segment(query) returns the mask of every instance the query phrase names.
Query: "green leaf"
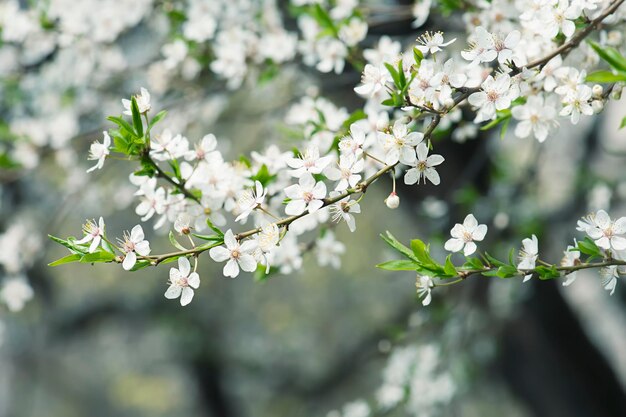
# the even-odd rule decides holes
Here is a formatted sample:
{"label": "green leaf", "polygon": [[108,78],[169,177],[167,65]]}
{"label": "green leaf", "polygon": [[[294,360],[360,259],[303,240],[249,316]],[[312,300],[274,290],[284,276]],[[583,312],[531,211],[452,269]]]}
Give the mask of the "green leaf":
{"label": "green leaf", "polygon": [[78,254],[72,254],[61,258],[55,261],[48,264],[48,266],[52,266],[52,267],[61,265],[65,264],[79,261],[81,259],[82,255]]}
{"label": "green leaf", "polygon": [[343,124],[342,125],[343,128],[347,130],[353,123],[359,120],[365,119],[367,118],[367,114],[361,109],[357,109],[357,110],[350,114],[349,118],[345,120]]}
{"label": "green leaf", "polygon": [[131,135],[136,137],[136,134],[133,128],[127,121],[120,117],[112,116],[110,116],[106,119],[117,125],[122,129]]}
{"label": "green leaf", "polygon": [[518,270],[514,267],[510,265],[505,265],[499,267],[496,272],[495,275],[501,278],[510,278],[519,275],[519,274]]}
{"label": "green leaf", "polygon": [[258,181],[265,187],[277,176],[275,175],[271,175],[268,168],[264,163],[259,169],[259,171],[253,176],[250,178],[254,181]]}
{"label": "green leaf", "polygon": [[480,130],[483,131],[489,130],[494,127],[503,122],[509,120],[512,116],[512,112],[508,109],[501,111],[498,112],[498,117],[485,125],[480,127]]}
{"label": "green leaf", "polygon": [[100,250],[90,253],[85,254],[81,257],[80,262],[85,263],[108,262],[112,262],[115,258],[115,254],[100,249]]}
{"label": "green leaf", "polygon": [[596,71],[586,76],[586,81],[590,82],[605,83],[610,83],[617,82],[626,81],[626,74],[623,73],[615,74],[609,71],[600,70],[602,71]]}
{"label": "green leaf", "polygon": [[192,233],[192,237],[193,236],[202,240],[213,241],[222,241],[223,239],[224,238],[217,235],[204,235]]}
{"label": "green leaf", "polygon": [[484,266],[482,262],[479,258],[473,257],[471,258],[466,258],[466,262],[463,266],[464,269],[482,269],[485,267]]}
{"label": "green leaf", "polygon": [[315,4],[312,9],[311,15],[317,22],[321,26],[329,30],[334,37],[338,37],[338,31],[333,21],[324,8],[319,4]]}
{"label": "green leaf", "polygon": [[133,95],[131,98],[131,108],[133,123],[136,132],[138,137],[143,137],[143,124],[137,103],[136,99]]}
{"label": "green leaf", "polygon": [[424,242],[418,239],[412,239],[411,242],[411,247],[412,251],[415,256],[420,262],[425,264],[429,264],[433,263],[433,261],[429,254],[429,250],[427,246],[426,246]]}
{"label": "green leaf", "polygon": [[420,265],[415,262],[411,260],[393,260],[385,262],[376,265],[376,267],[384,270],[395,271],[414,271],[418,269]]}
{"label": "green leaf", "polygon": [[[137,261],[134,266],[129,270],[133,272],[144,268],[151,265],[149,261],[145,260],[137,260]],[[163,262],[161,264],[168,263],[168,261],[172,262],[169,259]],[[173,258],[173,260],[179,259],[177,258]]]}
{"label": "green leaf", "polygon": [[150,130],[150,129],[166,116],[167,112],[166,110],[162,110],[153,117],[150,121],[148,129]]}
{"label": "green leaf", "polygon": [[83,254],[87,253],[87,248],[82,248],[77,246],[73,243],[68,240],[64,240],[54,236],[50,235],[48,235],[49,238],[55,242],[69,249],[72,253],[76,253]]}
{"label": "green leaf", "polygon": [[419,67],[424,57],[423,53],[417,48],[415,47],[414,46],[413,51],[414,59],[417,66]]}
{"label": "green leaf", "polygon": [[403,92],[407,83],[406,78],[403,67],[403,62],[402,60],[398,60],[397,69],[398,74],[400,83],[399,82],[398,88]]}
{"label": "green leaf", "polygon": [[457,276],[458,272],[454,264],[452,263],[451,258],[451,254],[447,256],[444,268],[444,272],[449,276]]}
{"label": "green leaf", "polygon": [[540,266],[536,268],[535,268],[538,274],[540,280],[547,280],[561,277],[561,275],[557,270],[555,265],[550,266],[552,267]]}
{"label": "green leaf", "polygon": [[411,250],[407,247],[401,243],[387,230],[386,236],[381,234],[381,238],[390,246],[410,259],[415,261],[419,261]]}
{"label": "green leaf", "polygon": [[168,237],[171,244],[178,249],[184,251],[188,249],[186,248],[179,243],[176,239],[172,231],[170,230]]}
{"label": "green leaf", "polygon": [[594,50],[598,53],[598,55],[612,67],[617,70],[622,72],[626,72],[626,59],[617,49],[610,47],[603,47],[595,42],[589,40],[589,43]]}
{"label": "green leaf", "polygon": [[400,84],[401,84],[400,79],[400,75],[392,65],[388,63],[384,63],[384,65],[387,69],[390,74],[391,75],[395,85],[400,89],[401,89]]}
{"label": "green leaf", "polygon": [[626,128],[626,117],[624,117],[621,121],[619,128],[620,129],[624,128],[625,126]]}
{"label": "green leaf", "polygon": [[506,266],[508,265],[504,263],[493,257],[487,253],[485,253],[485,256],[490,263],[491,264],[495,266]]}
{"label": "green leaf", "polygon": [[210,228],[218,235],[222,238],[223,238],[224,234],[222,231],[211,222],[210,217],[209,219],[207,216],[206,223],[208,226]]}
{"label": "green leaf", "polygon": [[583,240],[578,242],[577,247],[580,252],[586,255],[594,257],[602,257],[602,253],[599,247],[595,243],[595,242],[588,237]]}

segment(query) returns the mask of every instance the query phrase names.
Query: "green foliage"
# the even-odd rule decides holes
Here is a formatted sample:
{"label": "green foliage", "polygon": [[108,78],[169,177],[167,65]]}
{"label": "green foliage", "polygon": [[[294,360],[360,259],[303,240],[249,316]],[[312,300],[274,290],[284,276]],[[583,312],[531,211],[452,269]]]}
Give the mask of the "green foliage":
{"label": "green foliage", "polygon": [[72,253],[48,264],[50,266],[57,266],[75,262],[88,263],[103,263],[115,261],[115,254],[100,247],[92,253],[88,253],[89,244],[76,244],[75,238],[69,238],[65,240],[49,235],[49,238],[67,248]]}
{"label": "green foliage", "polygon": [[133,125],[138,136],[139,137],[143,137],[143,124],[137,103],[136,98],[133,96],[131,99],[131,109],[132,115]]}
{"label": "green foliage", "polygon": [[592,47],[597,54],[613,68],[617,71],[622,73],[626,73],[626,58],[616,49],[612,47],[606,46],[604,47],[595,42],[589,41],[590,46]]}
{"label": "green foliage", "polygon": [[256,181],[258,181],[265,187],[269,184],[275,179],[276,175],[271,175],[268,168],[264,163],[259,169],[257,173],[251,177],[251,180]]}
{"label": "green foliage", "polygon": [[188,250],[178,242],[174,235],[172,231],[170,230],[168,237],[171,244],[178,249],[183,251]]}
{"label": "green foliage", "polygon": [[587,236],[584,240],[578,241],[576,249],[582,254],[588,255],[590,258],[588,259],[598,258],[602,258],[603,256],[602,250],[595,244],[596,243]]}
{"label": "green foliage", "polygon": [[148,130],[151,130],[154,125],[155,125],[160,121],[166,116],[167,112],[166,110],[162,110],[153,117],[150,121],[148,126]]}
{"label": "green foliage", "polygon": [[456,268],[453,264],[450,255],[446,260],[445,265],[441,264],[430,255],[429,246],[417,238],[411,241],[411,247],[409,248],[397,240],[388,230],[385,235],[381,235],[382,239],[395,250],[407,258],[403,260],[393,260],[377,265],[378,268],[397,271],[402,269],[403,271],[410,270],[425,275],[441,278],[445,278],[458,276],[458,272]]}
{"label": "green foliage", "polygon": [[626,73],[621,73],[615,74],[610,71],[601,70],[590,73],[586,78],[586,81],[590,82],[605,83],[623,82],[626,81]]}

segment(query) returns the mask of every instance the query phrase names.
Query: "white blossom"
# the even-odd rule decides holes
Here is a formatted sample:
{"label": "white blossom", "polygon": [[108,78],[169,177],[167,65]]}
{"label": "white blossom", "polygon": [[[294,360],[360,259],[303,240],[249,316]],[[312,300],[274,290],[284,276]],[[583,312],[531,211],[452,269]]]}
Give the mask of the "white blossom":
{"label": "white blossom", "polygon": [[323,201],[327,191],[326,186],[322,181],[316,182],[312,175],[307,172],[300,177],[298,184],[294,184],[284,189],[284,191],[287,197],[291,199],[287,204],[285,208],[285,213],[289,215],[299,215],[306,211],[310,213],[314,213],[324,205]]}
{"label": "white blossom", "polygon": [[465,218],[463,224],[456,224],[452,229],[450,233],[452,238],[447,241],[444,246],[445,249],[452,252],[458,252],[463,250],[465,256],[470,256],[476,251],[477,247],[474,241],[482,241],[487,233],[487,227],[484,223],[479,225],[473,214],[468,214]]}
{"label": "white blossom", "polygon": [[595,242],[598,247],[608,250],[611,249],[618,251],[626,249],[626,237],[622,236],[626,233],[626,217],[622,217],[614,221],[613,222],[605,210],[599,210],[593,218],[594,224],[587,228],[586,232]]}
{"label": "white blossom", "polygon": [[[522,244],[523,246],[519,254],[519,262],[517,266],[518,270],[530,270],[535,268],[535,264],[538,257],[538,241],[537,237],[533,233],[532,238],[527,238],[523,239]],[[525,275],[523,282],[527,281],[532,277],[532,273]]]}
{"label": "white blossom", "polygon": [[191,302],[194,296],[194,289],[198,288],[200,284],[200,279],[198,273],[194,272],[191,272],[191,266],[189,260],[185,257],[180,257],[178,260],[178,268],[171,268],[170,271],[169,281],[170,285],[165,293],[165,297],[169,299],[175,299],[179,297],[181,306],[186,306]]}
{"label": "white blossom", "polygon": [[89,249],[89,253],[93,253],[97,248],[100,244],[104,235],[105,230],[105,226],[104,222],[103,217],[100,217],[98,223],[96,224],[95,220],[88,221],[84,224],[83,229],[85,236],[81,239],[75,242],[78,244],[83,244],[91,242]]}
{"label": "white blossom", "polygon": [[385,158],[384,160],[387,165],[393,165],[399,162],[409,165],[416,161],[415,148],[423,139],[423,134],[420,132],[409,132],[408,126],[400,121],[396,121],[394,125],[391,133],[378,132],[378,136],[379,140],[385,151]]}
{"label": "white blossom", "polygon": [[[141,94],[135,95],[136,102],[140,113],[144,113],[149,112],[151,108],[150,97],[150,93],[144,88],[139,89]],[[122,103],[125,109],[124,114],[128,115],[132,115],[131,107],[132,103],[131,100],[126,99],[122,99]]]}
{"label": "white blossom", "polygon": [[417,291],[420,298],[425,297],[422,301],[422,306],[427,306],[431,303],[432,299],[432,294],[431,296],[432,289],[435,285],[431,277],[424,275],[418,275],[416,283]]}
{"label": "white blossom", "polygon": [[257,207],[261,207],[265,199],[266,194],[268,190],[264,190],[263,185],[259,181],[255,181],[255,190],[243,190],[240,194],[238,198],[237,203],[239,214],[236,218],[235,221],[245,220]]}
{"label": "white blossom", "polygon": [[257,267],[257,263],[253,255],[252,255],[257,246],[257,242],[253,240],[247,240],[240,244],[234,236],[233,232],[229,229],[224,235],[224,242],[225,246],[218,246],[210,249],[209,254],[212,259],[217,262],[222,262],[227,261],[223,271],[224,276],[234,278],[238,276],[240,268],[247,272],[251,272],[255,271]]}
{"label": "white blossom", "polygon": [[440,177],[435,168],[437,166],[444,162],[444,158],[439,154],[428,155],[428,148],[425,143],[421,143],[417,146],[416,153],[417,157],[411,165],[412,167],[405,173],[404,180],[405,184],[410,185],[417,183],[419,184],[423,177],[425,183],[427,178],[432,184],[439,185],[440,181]]}
{"label": "white blossom", "polygon": [[98,141],[94,141],[90,146],[89,155],[88,160],[97,160],[96,165],[92,167],[87,170],[88,173],[98,169],[102,168],[106,158],[110,153],[111,139],[109,135],[106,131],[103,131],[103,143],[99,143]]}
{"label": "white blossom", "polygon": [[141,225],[135,225],[129,234],[124,232],[124,240],[120,241],[120,243],[125,254],[122,265],[125,270],[131,270],[134,266],[137,259],[137,255],[146,256],[150,254],[150,246],[148,241],[144,239],[144,233]]}

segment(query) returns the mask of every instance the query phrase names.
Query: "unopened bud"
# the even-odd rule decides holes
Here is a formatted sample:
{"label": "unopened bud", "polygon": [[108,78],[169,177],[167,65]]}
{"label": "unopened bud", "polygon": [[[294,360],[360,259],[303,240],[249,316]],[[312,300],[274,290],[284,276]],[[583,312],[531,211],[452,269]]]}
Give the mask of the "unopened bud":
{"label": "unopened bud", "polygon": [[594,113],[599,113],[603,110],[604,104],[602,100],[593,100],[591,104],[593,109]]}
{"label": "unopened bud", "polygon": [[621,45],[623,36],[622,37],[622,33],[618,30],[613,30],[608,33],[607,38],[607,44],[613,46],[617,46]]}
{"label": "unopened bud", "polygon": [[592,89],[592,93],[593,97],[597,99],[602,97],[603,92],[603,88],[601,85],[597,84],[595,84]]}
{"label": "unopened bud", "polygon": [[620,100],[621,98],[622,90],[621,86],[615,85],[615,86],[611,94],[611,98],[614,100]]}
{"label": "unopened bud", "polygon": [[388,208],[392,209],[396,209],[399,205],[400,201],[399,197],[395,192],[391,192],[389,196],[384,200]]}

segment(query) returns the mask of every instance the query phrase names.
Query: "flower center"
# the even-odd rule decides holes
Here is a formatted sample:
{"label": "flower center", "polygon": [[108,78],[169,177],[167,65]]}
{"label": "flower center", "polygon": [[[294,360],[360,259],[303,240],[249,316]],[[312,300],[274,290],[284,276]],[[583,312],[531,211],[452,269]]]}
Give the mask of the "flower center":
{"label": "flower center", "polygon": [[489,101],[494,102],[499,98],[499,94],[495,91],[491,90],[492,91],[487,92],[487,97]]}
{"label": "flower center", "polygon": [[313,194],[312,193],[307,191],[303,193],[303,200],[308,203],[312,201],[314,198]]}
{"label": "flower center", "polygon": [[241,252],[237,249],[231,251],[231,257],[234,259],[239,259],[241,255]]}
{"label": "flower center", "polygon": [[467,243],[467,242],[471,242],[473,240],[472,235],[472,234],[467,231],[464,231],[463,234],[463,241]]}

